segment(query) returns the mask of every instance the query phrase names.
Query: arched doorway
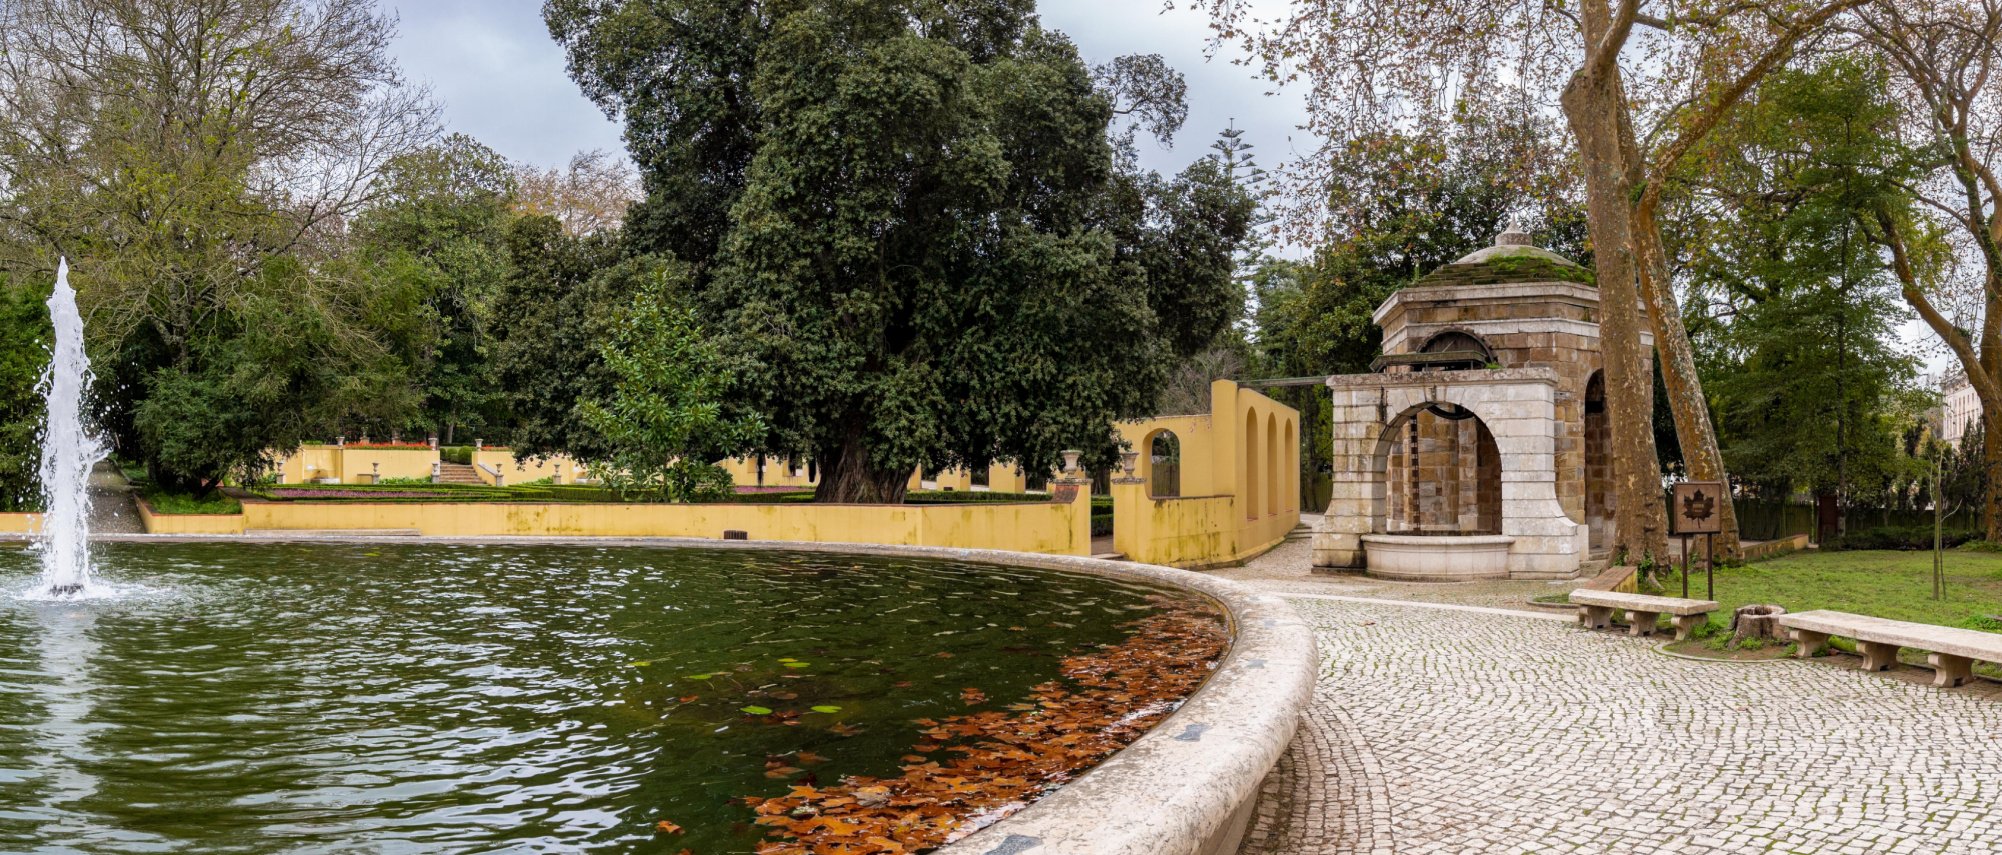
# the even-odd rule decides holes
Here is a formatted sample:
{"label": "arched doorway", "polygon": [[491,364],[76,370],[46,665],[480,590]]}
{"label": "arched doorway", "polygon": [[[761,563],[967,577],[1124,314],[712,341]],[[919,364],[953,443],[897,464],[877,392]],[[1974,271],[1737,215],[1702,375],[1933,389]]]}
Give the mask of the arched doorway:
{"label": "arched doorway", "polygon": [[1181,440],[1170,430],[1160,430],[1150,435],[1144,444],[1146,470],[1142,474],[1147,483],[1150,497],[1156,499],[1181,497],[1180,478],[1182,463]]}
{"label": "arched doorway", "polygon": [[1610,459],[1610,427],[1603,371],[1593,372],[1587,383],[1583,403],[1583,479],[1585,491],[1585,514],[1589,535],[1589,549],[1595,553],[1610,547],[1613,528]]}
{"label": "arched doorway", "polygon": [[1268,514],[1277,514],[1281,506],[1280,490],[1283,479],[1279,469],[1279,441],[1276,415],[1268,414],[1266,419],[1265,436],[1266,459],[1264,464],[1266,471],[1266,495],[1264,505]]}
{"label": "arched doorway", "polygon": [[1493,535],[1502,533],[1501,457],[1493,433],[1473,411],[1454,404],[1426,403],[1406,411],[1390,424],[1378,445],[1377,464],[1384,488],[1375,513],[1373,528],[1376,533],[1419,535]]}
{"label": "arched doorway", "polygon": [[[1300,498],[1300,467],[1292,466],[1285,474],[1287,485],[1283,492],[1286,497],[1285,511],[1290,512],[1297,511]],[[1283,423],[1283,448],[1298,449],[1293,421],[1289,419]]]}
{"label": "arched doorway", "polygon": [[1261,464],[1260,433],[1256,412],[1247,412],[1244,425],[1245,459],[1244,469],[1246,482],[1244,501],[1246,519],[1254,519],[1260,517],[1260,501],[1262,494]]}

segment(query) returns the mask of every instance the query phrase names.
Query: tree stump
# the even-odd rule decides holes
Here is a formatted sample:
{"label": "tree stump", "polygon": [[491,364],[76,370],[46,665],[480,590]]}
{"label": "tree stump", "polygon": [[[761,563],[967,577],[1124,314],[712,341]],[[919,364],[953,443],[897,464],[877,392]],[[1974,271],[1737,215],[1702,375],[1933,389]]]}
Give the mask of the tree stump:
{"label": "tree stump", "polygon": [[1735,610],[1731,626],[1733,644],[1741,643],[1748,638],[1758,638],[1785,641],[1784,632],[1777,619],[1787,612],[1783,606],[1766,604],[1744,605]]}

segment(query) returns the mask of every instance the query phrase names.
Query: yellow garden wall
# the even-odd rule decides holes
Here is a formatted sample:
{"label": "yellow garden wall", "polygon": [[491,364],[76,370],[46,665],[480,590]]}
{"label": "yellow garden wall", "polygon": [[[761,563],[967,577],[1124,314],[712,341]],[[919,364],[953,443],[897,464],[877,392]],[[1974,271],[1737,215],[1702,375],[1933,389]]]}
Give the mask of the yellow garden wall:
{"label": "yellow garden wall", "polygon": [[41,523],[41,514],[35,513],[0,513],[0,533],[13,534],[33,533],[39,530]]}
{"label": "yellow garden wall", "polygon": [[731,474],[734,485],[741,487],[764,487],[768,488],[787,487],[801,489],[810,489],[817,485],[817,479],[809,477],[811,469],[802,462],[798,469],[791,468],[785,458],[763,457],[764,471],[761,480],[758,468],[760,458],[745,457],[741,458],[726,458],[717,464]]}
{"label": "yellow garden wall", "polygon": [[332,477],[340,483],[369,483],[378,472],[381,478],[431,478],[434,464],[439,460],[438,451],[429,447],[409,448],[377,448],[331,445],[305,445],[288,455],[280,456],[276,472],[280,483],[306,483]]}
{"label": "yellow garden wall", "polygon": [[1090,547],[1088,491],[1078,491],[1067,502],[948,505],[709,504],[684,505],[540,503],[380,503],[245,502],[244,526],[254,530],[415,530],[425,536],[560,536],[721,538],[726,530],[742,530],[752,539],[1001,549],[1052,554],[1087,555]]}
{"label": "yellow garden wall", "polygon": [[1018,493],[1026,491],[1026,479],[1019,467],[1011,462],[994,462],[988,468],[988,484],[976,487],[971,471],[957,467],[940,472],[932,479],[923,479],[921,473],[914,473],[908,489],[931,489],[967,492],[983,489],[994,492]]}
{"label": "yellow garden wall", "polygon": [[229,535],[242,534],[245,529],[245,517],[240,514],[157,514],[144,499],[140,498],[136,502],[143,527],[148,534],[179,535]]}
{"label": "yellow garden wall", "polygon": [[573,459],[563,455],[557,455],[531,460],[517,460],[511,449],[498,447],[483,447],[473,451],[472,460],[481,479],[490,484],[494,483],[494,474],[498,472],[502,485],[516,485],[548,478],[557,484],[576,484],[579,478],[588,477],[588,473]]}
{"label": "yellow garden wall", "polygon": [[[1213,566],[1240,562],[1277,544],[1298,525],[1299,416],[1296,411],[1228,380],[1213,383],[1211,414],[1169,416],[1120,423],[1114,426],[1136,456],[1133,477],[1114,478],[1114,549],[1139,562],[1184,567]],[[1180,447],[1179,490],[1172,493],[1159,486],[1150,449],[1155,435],[1172,431]]]}

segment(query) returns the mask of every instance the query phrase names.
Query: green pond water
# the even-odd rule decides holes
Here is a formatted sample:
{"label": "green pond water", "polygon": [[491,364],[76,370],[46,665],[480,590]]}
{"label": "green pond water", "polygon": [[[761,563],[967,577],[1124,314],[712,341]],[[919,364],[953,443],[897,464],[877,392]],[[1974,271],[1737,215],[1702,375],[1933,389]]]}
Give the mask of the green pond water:
{"label": "green pond water", "polygon": [[[0,852],[395,852],[750,851],[763,836],[742,796],[783,794],[793,782],[832,782],[849,773],[891,777],[920,735],[914,719],[966,713],[960,691],[974,687],[1004,705],[1058,673],[1060,656],[1122,639],[1159,591],[1080,576],[948,562],[776,552],[634,548],[111,544],[96,549],[103,598],[71,603],[33,601],[37,564],[27,549],[0,548]],[[804,768],[787,779],[767,778],[768,760]],[[655,836],[661,819],[686,828],[683,835]],[[826,759],[800,764],[800,750]]]}

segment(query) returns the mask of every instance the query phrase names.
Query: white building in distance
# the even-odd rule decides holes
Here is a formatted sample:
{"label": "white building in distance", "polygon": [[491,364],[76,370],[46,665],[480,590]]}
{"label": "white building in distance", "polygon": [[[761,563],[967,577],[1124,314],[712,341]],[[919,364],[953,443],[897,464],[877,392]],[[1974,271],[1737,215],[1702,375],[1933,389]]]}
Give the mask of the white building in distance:
{"label": "white building in distance", "polygon": [[1954,370],[1946,374],[1941,383],[1940,393],[1942,397],[1937,435],[1944,441],[1958,447],[1974,421],[1980,417],[1981,408],[1977,393],[1962,371]]}

